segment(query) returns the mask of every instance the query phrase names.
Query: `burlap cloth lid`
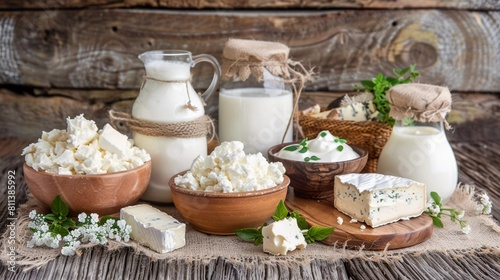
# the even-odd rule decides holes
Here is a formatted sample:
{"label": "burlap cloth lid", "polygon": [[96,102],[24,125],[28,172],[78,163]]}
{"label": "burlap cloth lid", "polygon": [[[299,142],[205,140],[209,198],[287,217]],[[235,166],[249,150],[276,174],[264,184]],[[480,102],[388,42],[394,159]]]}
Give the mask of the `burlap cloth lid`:
{"label": "burlap cloth lid", "polygon": [[410,118],[420,122],[434,122],[443,121],[448,128],[448,125],[445,119],[446,114],[451,110],[451,94],[448,88],[434,85],[413,83],[396,85],[388,90],[386,96],[390,104],[390,116],[397,120],[401,120],[405,118]]}
{"label": "burlap cloth lid", "polygon": [[286,79],[290,78],[290,74],[288,70],[288,57],[290,49],[285,45],[280,43],[264,41],[240,39],[229,39],[224,46],[222,57],[223,58],[222,65],[223,80],[227,80],[236,75],[240,80],[245,81],[252,75],[260,82],[263,78],[263,74],[265,68],[274,75],[279,76]]}

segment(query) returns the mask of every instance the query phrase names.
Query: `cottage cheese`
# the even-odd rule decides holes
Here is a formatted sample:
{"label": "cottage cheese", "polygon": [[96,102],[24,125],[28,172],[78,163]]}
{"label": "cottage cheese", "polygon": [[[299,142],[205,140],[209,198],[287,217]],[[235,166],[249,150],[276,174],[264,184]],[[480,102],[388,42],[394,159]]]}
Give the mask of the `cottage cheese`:
{"label": "cottage cheese", "polygon": [[297,144],[289,145],[280,150],[276,155],[276,156],[280,158],[298,161],[319,162],[337,162],[346,161],[359,158],[359,154],[357,153],[348,145],[346,140],[333,136],[327,129],[319,133],[315,139],[305,141],[305,145]]}
{"label": "cottage cheese", "polygon": [[270,163],[263,157],[261,153],[253,154],[246,154],[243,150],[244,144],[238,141],[222,142],[208,157],[199,156],[193,162],[190,170],[183,175],[177,176],[174,180],[175,184],[182,187],[194,190],[200,190],[214,192],[234,192],[253,191],[273,187],[283,182],[283,176],[285,169],[281,162]]}
{"label": "cottage cheese", "polygon": [[31,144],[24,149],[22,153],[25,157],[26,164],[34,169],[34,170],[66,175],[81,174],[98,174],[128,170],[142,165],[151,159],[149,154],[144,150],[133,146],[126,136],[120,133],[107,123],[102,130],[99,131],[94,121],[85,119],[82,114],[72,119],[67,117],[67,129],[63,130],[55,129],[49,132],[42,132],[42,135],[38,142]]}

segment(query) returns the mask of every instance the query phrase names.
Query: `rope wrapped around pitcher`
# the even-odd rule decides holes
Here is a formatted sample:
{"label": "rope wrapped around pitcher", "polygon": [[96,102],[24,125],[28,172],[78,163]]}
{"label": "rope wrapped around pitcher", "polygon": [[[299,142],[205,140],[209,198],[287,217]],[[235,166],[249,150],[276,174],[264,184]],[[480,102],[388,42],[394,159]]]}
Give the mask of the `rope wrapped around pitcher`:
{"label": "rope wrapped around pitcher", "polygon": [[111,124],[116,127],[118,123],[122,123],[132,131],[138,133],[149,136],[163,136],[167,137],[190,138],[202,137],[211,134],[210,142],[214,138],[215,134],[214,122],[209,116],[205,115],[191,121],[173,122],[157,122],[135,119],[128,113],[111,110],[108,111]]}

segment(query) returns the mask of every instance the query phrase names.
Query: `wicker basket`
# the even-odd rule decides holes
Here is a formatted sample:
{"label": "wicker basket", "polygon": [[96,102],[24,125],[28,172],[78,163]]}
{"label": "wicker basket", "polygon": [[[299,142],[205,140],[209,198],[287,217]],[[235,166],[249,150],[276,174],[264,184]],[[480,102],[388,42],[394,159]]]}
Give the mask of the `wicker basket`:
{"label": "wicker basket", "polygon": [[378,159],[383,148],[390,136],[393,128],[390,125],[375,121],[363,121],[359,122],[353,121],[347,121],[327,119],[323,119],[307,116],[300,116],[299,123],[302,128],[305,137],[309,139],[313,139],[323,130],[327,130],[335,136],[346,139],[349,144],[363,148],[368,152],[368,163],[362,171],[364,173],[376,172]]}

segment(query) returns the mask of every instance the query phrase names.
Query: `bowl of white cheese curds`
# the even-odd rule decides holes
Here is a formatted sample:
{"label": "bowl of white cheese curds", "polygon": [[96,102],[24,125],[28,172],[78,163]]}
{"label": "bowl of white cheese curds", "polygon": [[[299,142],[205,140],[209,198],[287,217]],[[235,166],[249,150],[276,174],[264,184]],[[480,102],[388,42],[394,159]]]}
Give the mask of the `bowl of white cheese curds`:
{"label": "bowl of white cheese curds", "polygon": [[127,136],[120,133],[107,123],[100,131],[94,121],[85,119],[82,114],[74,118],[67,118],[67,130],[54,129],[48,132],[43,132],[38,141],[27,146],[22,153],[25,158],[23,170],[27,186],[35,198],[44,206],[49,208],[56,196],[60,195],[70,210],[70,215],[74,216],[84,212],[88,214],[95,213],[101,215],[108,215],[117,214],[121,208],[132,205],[137,202],[146,190],[151,175],[151,158],[147,152],[134,146]]}
{"label": "bowl of white cheese curds", "polygon": [[337,175],[360,172],[366,164],[368,159],[368,154],[364,149],[354,146],[347,145],[347,141],[334,136],[329,131],[323,131],[318,134],[317,138],[310,140],[305,139],[299,142],[294,142],[281,144],[271,147],[268,151],[268,157],[270,161],[274,161],[281,162],[286,170],[286,175],[290,177],[291,182],[290,185],[294,191],[294,195],[301,197],[315,199],[321,199],[334,196],[333,187],[336,174]]}
{"label": "bowl of white cheese curds", "polygon": [[284,174],[285,170],[281,163],[268,162],[260,153],[254,154],[245,154],[242,143],[238,141],[224,142],[217,146],[211,154],[205,157],[201,156],[194,160],[190,170],[177,174],[170,179],[169,184],[175,206],[192,227],[199,231],[211,234],[222,235],[234,235],[236,230],[244,228],[255,228],[260,226],[271,218],[280,200],[285,200],[290,179]]}

